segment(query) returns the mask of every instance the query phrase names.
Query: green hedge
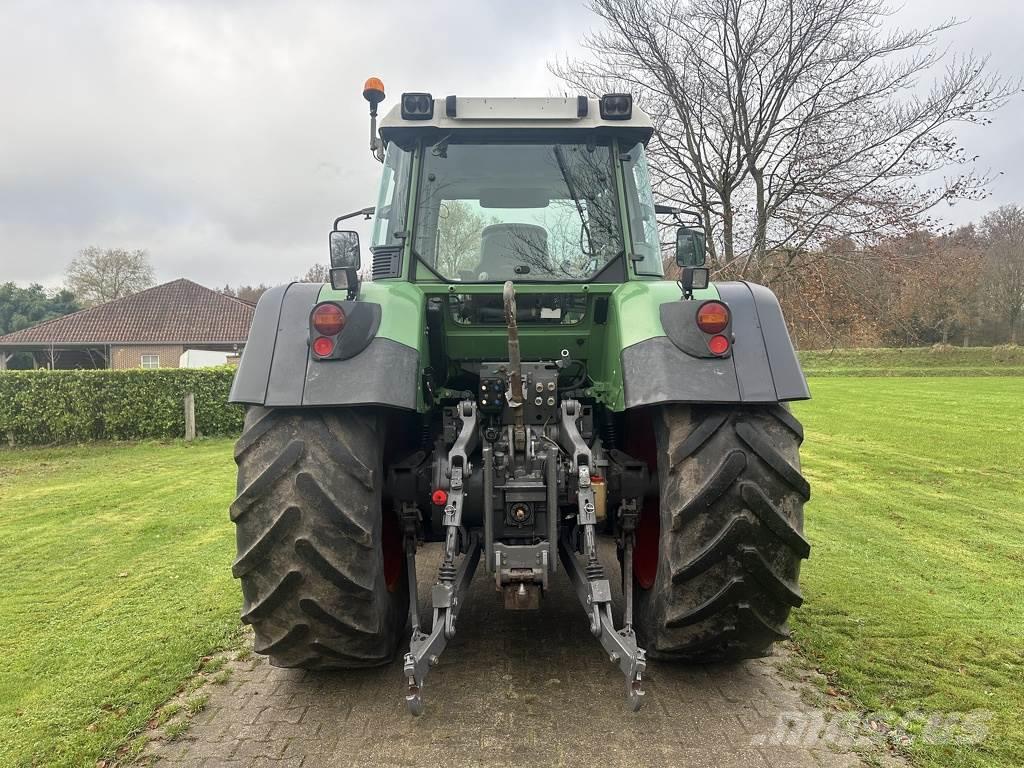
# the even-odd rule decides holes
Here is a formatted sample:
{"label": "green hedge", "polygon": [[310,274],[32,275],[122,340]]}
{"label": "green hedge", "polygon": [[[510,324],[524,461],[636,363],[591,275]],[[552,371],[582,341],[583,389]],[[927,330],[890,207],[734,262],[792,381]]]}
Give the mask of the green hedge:
{"label": "green hedge", "polygon": [[197,431],[201,436],[232,435],[241,433],[243,408],[226,402],[236,368],[224,367],[195,369],[131,370],[0,371],[0,440],[16,444],[80,442],[94,440],[119,440],[153,438],[180,438],[184,436],[183,397],[190,392],[195,394]]}

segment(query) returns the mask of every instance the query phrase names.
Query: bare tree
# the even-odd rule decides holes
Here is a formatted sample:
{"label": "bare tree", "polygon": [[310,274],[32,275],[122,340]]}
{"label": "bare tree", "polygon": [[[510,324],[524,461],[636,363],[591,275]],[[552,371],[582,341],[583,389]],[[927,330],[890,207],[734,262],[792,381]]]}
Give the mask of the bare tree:
{"label": "bare tree", "polygon": [[435,267],[439,273],[449,278],[459,277],[460,272],[473,269],[480,262],[481,238],[483,229],[490,223],[495,223],[474,212],[466,202],[458,200],[448,200],[441,202],[438,217],[438,234]]}
{"label": "bare tree", "polygon": [[66,278],[68,287],[85,305],[93,305],[118,299],[152,286],[154,282],[154,276],[147,252],[143,250],[105,249],[91,246],[81,251],[68,267]]}
{"label": "bare tree", "polygon": [[[952,19],[922,29],[882,31],[893,10],[880,0],[592,0],[591,7],[604,23],[603,29],[584,38],[592,57],[553,63],[550,69],[572,87],[595,94],[618,90],[631,91],[652,117],[656,134],[649,148],[659,194],[700,218],[709,234],[711,263],[720,271],[770,280],[793,267],[799,255],[845,237],[867,242],[932,226],[929,213],[939,202],[984,197],[989,175],[972,170],[974,160],[958,143],[954,130],[959,123],[983,124],[1021,85],[988,71],[987,60],[970,55],[948,59],[937,38],[957,23]],[[956,169],[954,177],[932,187],[920,187],[940,170]],[[946,65],[927,93],[921,90],[920,81]]]}
{"label": "bare tree", "polygon": [[325,283],[330,281],[330,270],[328,266],[323,264],[313,264],[298,282]]}
{"label": "bare tree", "polygon": [[228,296],[234,297],[251,304],[256,304],[263,293],[271,287],[262,283],[258,285],[240,285],[236,288],[227,284],[222,288],[220,292]]}
{"label": "bare tree", "polygon": [[890,274],[893,283],[894,305],[889,317],[899,334],[893,341],[912,344],[933,343],[948,344],[953,334],[969,334],[975,308],[981,252],[977,245],[959,233],[938,237],[925,233],[919,233],[888,245],[890,250],[897,249]]}
{"label": "bare tree", "polygon": [[1015,205],[1005,205],[991,212],[982,219],[981,232],[987,251],[985,273],[987,294],[1008,325],[1009,343],[1017,343],[1017,327],[1024,311],[1024,209]]}

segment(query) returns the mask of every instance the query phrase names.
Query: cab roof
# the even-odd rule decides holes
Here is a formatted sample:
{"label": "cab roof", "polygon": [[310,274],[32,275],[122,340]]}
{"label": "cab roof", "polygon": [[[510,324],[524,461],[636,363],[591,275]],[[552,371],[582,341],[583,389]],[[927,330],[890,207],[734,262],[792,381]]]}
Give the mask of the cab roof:
{"label": "cab roof", "polygon": [[646,144],[653,132],[650,117],[634,104],[629,119],[605,119],[601,116],[600,99],[585,97],[464,97],[433,98],[433,113],[428,117],[402,118],[401,99],[381,120],[379,131],[385,142],[396,140],[399,144],[415,135],[469,131],[482,133],[491,131],[529,135],[532,131],[592,131],[629,136]]}

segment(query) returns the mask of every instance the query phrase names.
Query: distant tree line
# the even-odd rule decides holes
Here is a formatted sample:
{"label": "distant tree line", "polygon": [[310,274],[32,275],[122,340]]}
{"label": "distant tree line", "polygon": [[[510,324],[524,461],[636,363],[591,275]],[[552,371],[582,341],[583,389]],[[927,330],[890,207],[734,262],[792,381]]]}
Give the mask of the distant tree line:
{"label": "distant tree line", "polygon": [[262,283],[258,285],[242,284],[235,286],[227,284],[220,289],[221,293],[241,300],[253,304],[257,303],[262,294],[271,287]]}
{"label": "distant tree line", "polygon": [[[49,290],[36,282],[22,288],[12,282],[0,283],[0,335],[7,334],[102,303],[120,298],[153,286],[153,272],[148,255],[145,250],[107,249],[91,246],[79,252],[69,265],[65,277],[65,287]],[[15,369],[32,367],[32,357],[26,353],[13,354],[4,361],[6,367]]]}
{"label": "distant tree line", "polygon": [[[0,336],[10,333],[80,310],[82,306],[72,292],[66,289],[48,291],[42,285],[33,283],[23,288],[12,282],[0,283]],[[31,357],[23,353],[13,355],[4,360],[5,368],[20,368],[31,367]]]}
{"label": "distant tree line", "polygon": [[[261,283],[257,285],[247,284],[240,284],[236,286],[226,285],[220,289],[221,293],[234,297],[253,304],[257,303],[260,297],[272,286]],[[314,264],[300,277],[292,277],[293,282],[325,283],[330,281],[329,268],[323,264]]]}
{"label": "distant tree line", "polygon": [[987,214],[978,225],[970,224],[939,235],[924,230],[886,239],[870,246],[857,246],[851,239],[838,240],[819,250],[802,253],[784,279],[780,277],[773,286],[782,301],[791,332],[800,347],[811,348],[862,346],[917,346],[935,344],[991,345],[1020,342],[1024,307],[1024,208],[1008,204]]}
{"label": "distant tree line", "polygon": [[12,282],[0,283],[0,335],[4,334],[96,304],[126,296],[152,286],[153,276],[146,252],[141,250],[105,249],[90,247],[82,250],[69,266],[66,276],[66,287],[48,291],[42,285],[33,283],[23,289]]}

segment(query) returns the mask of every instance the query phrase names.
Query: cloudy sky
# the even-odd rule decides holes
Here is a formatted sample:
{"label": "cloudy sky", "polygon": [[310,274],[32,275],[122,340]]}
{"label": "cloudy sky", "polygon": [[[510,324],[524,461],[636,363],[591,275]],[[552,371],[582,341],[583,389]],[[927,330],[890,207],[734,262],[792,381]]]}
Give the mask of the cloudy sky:
{"label": "cloudy sky", "polygon": [[[326,234],[335,215],[374,203],[379,166],[368,155],[366,106],[359,93],[370,74],[382,77],[391,99],[405,89],[469,95],[546,95],[558,89],[545,67],[548,60],[574,50],[593,20],[580,2],[569,0],[411,0],[308,2],[233,2],[229,0],[93,1],[0,0],[0,280],[58,286],[68,263],[85,245],[147,249],[160,281],[185,276],[209,285],[283,282],[326,258]],[[971,13],[946,39],[953,51],[990,53],[993,66],[1006,74],[1024,74],[1020,52],[1024,21],[1017,0],[906,0],[898,21],[910,25]],[[996,116],[994,125],[963,134],[969,151],[981,155],[981,167],[1002,171],[989,200],[940,211],[955,224],[972,220],[993,205],[1024,200],[1024,99],[1019,98]]]}

